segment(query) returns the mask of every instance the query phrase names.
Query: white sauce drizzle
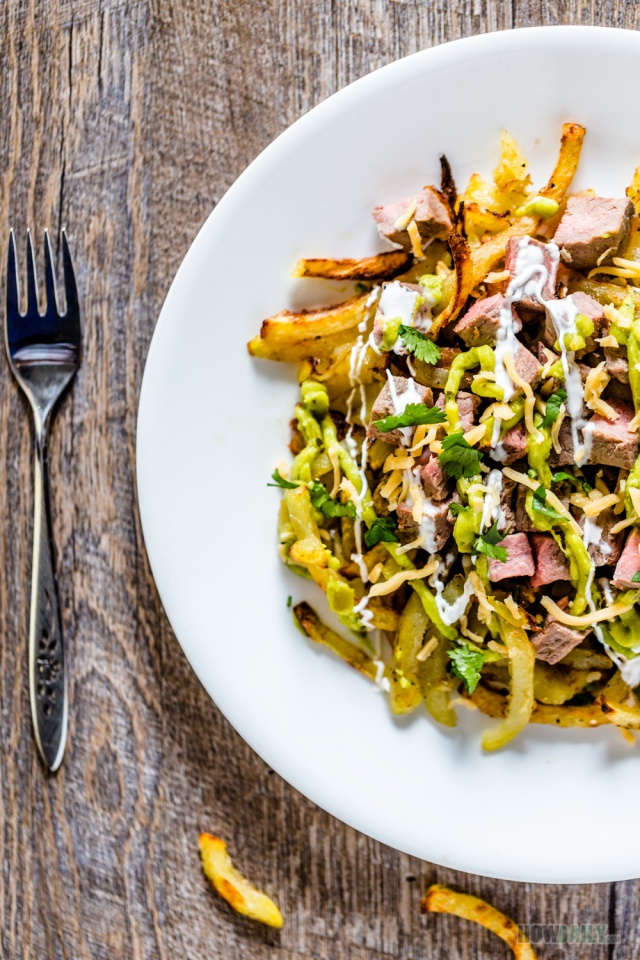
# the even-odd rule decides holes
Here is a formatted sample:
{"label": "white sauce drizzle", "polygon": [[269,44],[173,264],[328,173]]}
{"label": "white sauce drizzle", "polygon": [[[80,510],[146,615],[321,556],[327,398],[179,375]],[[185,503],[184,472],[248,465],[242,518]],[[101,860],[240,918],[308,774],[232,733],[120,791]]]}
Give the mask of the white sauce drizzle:
{"label": "white sauce drizzle", "polygon": [[[423,404],[423,399],[417,389],[415,381],[411,378],[405,379],[406,386],[404,392],[399,394],[396,389],[395,383],[391,372],[387,371],[389,390],[395,416],[401,415],[409,404]],[[403,437],[407,444],[408,444],[412,437],[415,427],[404,427],[400,429]]]}
{"label": "white sauce drizzle", "polygon": [[450,626],[458,622],[465,613],[471,596],[474,594],[474,588],[470,580],[466,581],[462,592],[453,603],[449,603],[443,595],[445,586],[441,577],[447,575],[450,564],[448,561],[453,560],[453,556],[449,555],[444,563],[438,556],[439,566],[429,579],[429,584],[435,591],[435,600],[438,611],[444,624]]}
{"label": "white sauce drizzle", "polygon": [[480,526],[480,534],[496,520],[501,528],[505,522],[505,517],[500,505],[500,497],[502,489],[503,478],[501,470],[496,469],[492,469],[487,477],[486,484],[487,490],[484,497],[483,508]]}

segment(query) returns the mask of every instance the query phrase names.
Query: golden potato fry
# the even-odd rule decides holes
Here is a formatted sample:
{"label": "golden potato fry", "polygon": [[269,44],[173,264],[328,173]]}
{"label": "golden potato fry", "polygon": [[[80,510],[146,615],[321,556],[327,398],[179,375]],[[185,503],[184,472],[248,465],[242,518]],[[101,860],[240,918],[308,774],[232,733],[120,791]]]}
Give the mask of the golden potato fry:
{"label": "golden potato fry", "polygon": [[502,641],[507,648],[509,656],[509,670],[511,683],[508,705],[501,724],[497,729],[486,732],[482,740],[482,745],[485,750],[495,750],[505,745],[523,729],[530,720],[534,704],[534,674],[535,652],[525,630],[514,626],[499,617],[498,622]]}
{"label": "golden potato fry", "polygon": [[255,888],[235,867],[228,853],[226,843],[221,839],[204,833],[199,836],[199,847],[203,871],[220,896],[227,901],[236,912],[267,925],[278,929],[283,926],[283,918],[279,909],[269,897]]}
{"label": "golden potato fry", "polygon": [[479,924],[494,933],[504,941],[512,951],[516,960],[537,960],[537,956],[531,945],[515,922],[483,900],[474,896],[456,892],[442,885],[436,884],[429,888],[420,905],[421,913],[435,912],[452,914]]}
{"label": "golden potato fry", "polygon": [[615,702],[602,695],[597,701],[601,710],[609,722],[613,723],[617,726],[629,729],[640,729],[640,708],[637,704],[631,706]]}
{"label": "golden potato fry", "polygon": [[341,259],[315,258],[298,260],[292,273],[292,277],[311,278],[320,278],[342,280],[358,280],[362,281],[392,279],[410,268],[414,258],[411,253],[401,250],[384,252],[368,257],[359,259],[345,258]]}
{"label": "golden potato fry", "polygon": [[[554,706],[535,703],[529,722],[562,727],[591,727],[601,725],[609,721],[598,705],[592,704],[577,706],[570,705]],[[485,715],[496,718],[504,717],[507,707],[506,697],[480,684],[469,698]]]}
{"label": "golden potato fry", "polygon": [[430,338],[434,338],[440,329],[455,319],[466,303],[468,297],[475,285],[472,255],[466,239],[457,233],[451,233],[449,239],[449,245],[454,264],[455,271],[442,287],[450,287],[450,298],[446,306],[434,320],[429,331]]}
{"label": "golden potato fry", "polygon": [[303,632],[311,639],[326,646],[352,667],[372,680],[376,680],[378,670],[372,659],[356,645],[346,640],[332,630],[323,623],[308,603],[303,602],[294,606],[294,614]]}

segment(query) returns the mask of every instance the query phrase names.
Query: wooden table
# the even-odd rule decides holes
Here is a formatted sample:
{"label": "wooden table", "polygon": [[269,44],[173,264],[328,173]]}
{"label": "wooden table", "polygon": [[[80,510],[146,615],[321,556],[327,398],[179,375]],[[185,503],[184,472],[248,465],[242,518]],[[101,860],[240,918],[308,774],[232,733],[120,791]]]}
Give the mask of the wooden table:
{"label": "wooden table", "polygon": [[[0,491],[4,529],[0,547],[0,718],[2,741],[0,808],[3,866],[0,876],[1,956],[7,960],[73,960],[226,957],[234,960],[301,957],[331,960],[507,957],[507,949],[483,930],[452,918],[419,916],[420,892],[435,879],[483,895],[522,923],[605,924],[617,944],[549,945],[540,956],[626,960],[640,956],[638,883],[566,888],[511,884],[458,874],[401,855],[341,825],[291,789],[246,746],[209,700],[185,661],[160,606],[145,555],[135,497],[135,429],[139,386],[155,320],[174,273],[208,211],[255,155],[296,118],[344,84],[404,54],[466,34],[540,23],[592,23],[634,27],[640,7],[618,0],[594,3],[479,0],[316,0],[4,0],[0,4],[0,264],[5,260],[8,224],[23,230],[68,227],[83,293],[86,346],[83,366],[55,424],[51,455],[63,612],[72,665],[70,744],[63,769],[54,779],[44,776],[31,737],[26,677],[26,648],[31,516],[31,437],[26,408],[5,366],[0,386],[0,457],[7,478]],[[208,888],[199,869],[196,834],[204,828],[227,838],[240,866],[277,897],[287,920],[280,935],[234,915]],[[617,829],[625,819],[635,830],[637,798],[612,798],[611,812],[593,811],[601,829]],[[546,797],[541,809],[563,800]]]}

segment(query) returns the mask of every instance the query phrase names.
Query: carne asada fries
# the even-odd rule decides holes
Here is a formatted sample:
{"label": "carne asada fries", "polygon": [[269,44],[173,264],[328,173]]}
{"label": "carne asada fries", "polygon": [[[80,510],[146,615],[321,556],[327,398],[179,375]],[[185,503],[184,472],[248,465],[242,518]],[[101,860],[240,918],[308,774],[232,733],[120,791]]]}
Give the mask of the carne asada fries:
{"label": "carne asada fries", "polygon": [[627,731],[640,729],[640,469],[640,216],[640,171],[611,199],[590,191],[569,195],[586,131],[574,122],[563,127],[559,158],[547,183],[536,190],[518,144],[506,133],[492,181],[474,173],[462,194],[457,191],[447,158],[442,158],[442,183],[372,211],[379,232],[394,248],[362,259],[305,259],[297,262],[294,276],[358,281],[357,294],[339,305],[269,317],[248,347],[253,357],[298,362],[301,398],[294,412],[291,468],[273,473],[272,484],[284,491],[279,517],[279,548],[284,564],[317,584],[351,639],[328,628],[306,602],[294,607],[299,627],[389,693],[393,713],[408,713],[421,704],[442,725],[456,725],[455,704],[467,704],[500,721],[483,736],[487,751],[504,746],[530,722],[585,728],[610,723]]}
{"label": "carne asada fries", "polygon": [[268,896],[255,888],[235,867],[228,853],[225,841],[209,834],[204,833],[199,835],[199,845],[202,867],[207,878],[221,897],[227,901],[236,912],[267,925],[278,929],[283,926],[283,918],[279,909]]}

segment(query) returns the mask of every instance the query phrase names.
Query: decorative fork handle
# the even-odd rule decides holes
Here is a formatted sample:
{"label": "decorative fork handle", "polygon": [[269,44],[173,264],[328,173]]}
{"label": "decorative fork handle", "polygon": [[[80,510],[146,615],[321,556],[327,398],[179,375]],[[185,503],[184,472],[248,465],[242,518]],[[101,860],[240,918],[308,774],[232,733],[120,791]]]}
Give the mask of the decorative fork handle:
{"label": "decorative fork handle", "polygon": [[46,426],[40,426],[36,417],[35,442],[34,519],[30,621],[29,632],[29,678],[31,709],[36,742],[41,756],[51,772],[57,771],[62,761],[66,744],[68,720],[68,696],[63,637],[55,565],[50,503],[46,443]]}

